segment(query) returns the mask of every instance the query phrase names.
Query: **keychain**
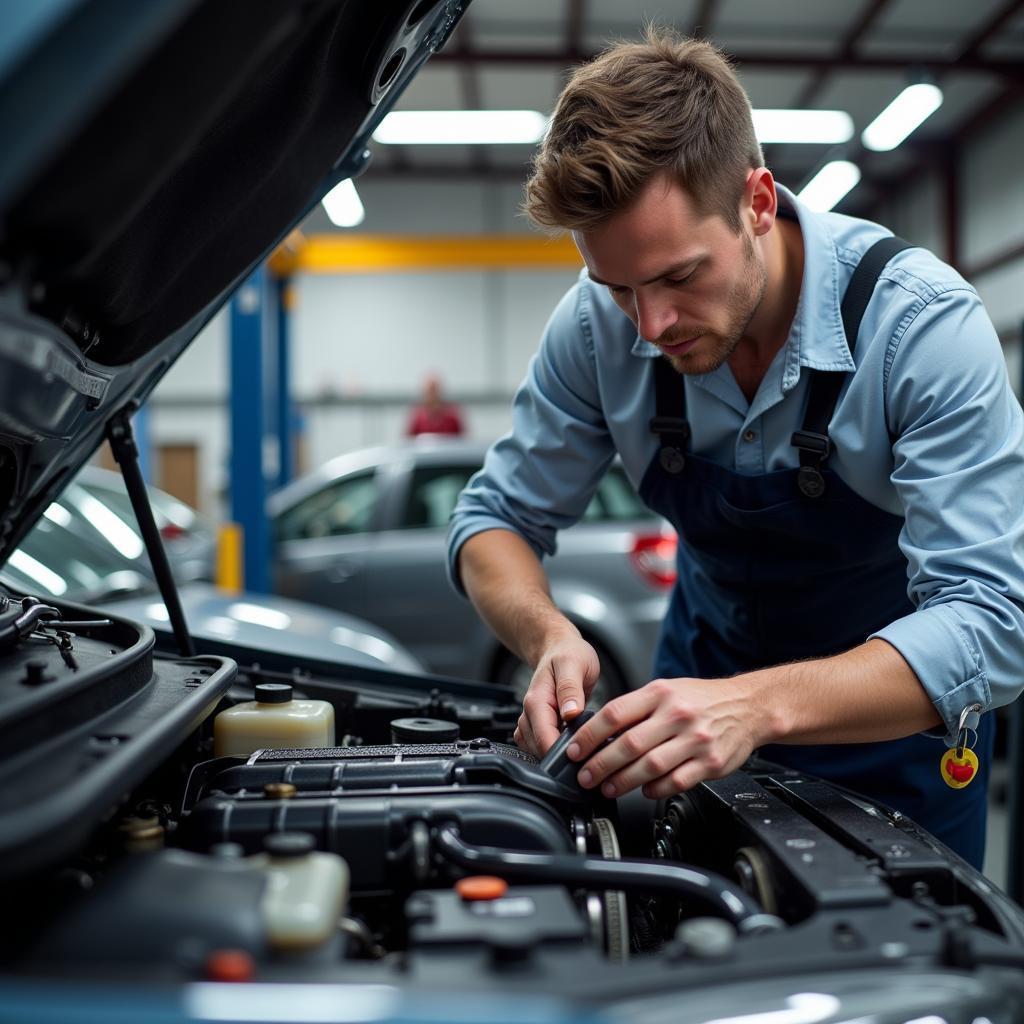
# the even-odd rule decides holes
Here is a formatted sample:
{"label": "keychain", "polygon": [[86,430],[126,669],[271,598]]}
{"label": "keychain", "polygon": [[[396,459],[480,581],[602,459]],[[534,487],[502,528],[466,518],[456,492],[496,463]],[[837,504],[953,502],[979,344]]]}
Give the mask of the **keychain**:
{"label": "keychain", "polygon": [[971,705],[964,709],[959,718],[956,746],[947,750],[942,756],[940,764],[940,774],[949,787],[960,790],[970,784],[978,774],[979,764],[977,756],[968,744],[968,734],[973,732],[976,743],[981,709],[981,705]]}

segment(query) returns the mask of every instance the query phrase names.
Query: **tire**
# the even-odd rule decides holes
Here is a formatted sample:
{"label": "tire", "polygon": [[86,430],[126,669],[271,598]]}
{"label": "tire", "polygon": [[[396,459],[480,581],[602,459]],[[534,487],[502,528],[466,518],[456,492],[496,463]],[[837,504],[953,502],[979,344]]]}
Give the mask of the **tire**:
{"label": "tire", "polygon": [[[608,701],[626,692],[627,688],[625,681],[615,661],[603,647],[586,638],[594,648],[601,664],[601,672],[589,699],[588,706],[596,709]],[[531,669],[508,651],[503,650],[493,674],[494,682],[500,685],[510,686],[516,694],[516,699],[521,703],[528,689],[533,673]]]}

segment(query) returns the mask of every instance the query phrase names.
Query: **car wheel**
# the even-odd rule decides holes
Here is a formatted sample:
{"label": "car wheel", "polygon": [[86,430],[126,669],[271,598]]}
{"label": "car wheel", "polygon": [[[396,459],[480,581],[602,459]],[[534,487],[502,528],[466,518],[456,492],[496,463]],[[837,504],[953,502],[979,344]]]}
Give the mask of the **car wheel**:
{"label": "car wheel", "polygon": [[[588,703],[589,707],[597,708],[626,691],[627,687],[620,671],[612,658],[603,647],[590,641],[597,652],[601,665],[601,671]],[[525,696],[533,675],[532,669],[509,652],[505,652],[494,671],[494,683],[509,686],[515,691],[517,701],[521,702]]]}

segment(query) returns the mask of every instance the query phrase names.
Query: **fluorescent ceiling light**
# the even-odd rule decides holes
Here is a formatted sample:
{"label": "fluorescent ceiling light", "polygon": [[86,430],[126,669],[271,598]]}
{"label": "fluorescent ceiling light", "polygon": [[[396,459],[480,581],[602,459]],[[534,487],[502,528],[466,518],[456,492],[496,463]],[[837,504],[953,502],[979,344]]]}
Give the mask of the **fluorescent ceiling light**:
{"label": "fluorescent ceiling light", "polygon": [[886,151],[894,149],[936,110],[943,103],[943,93],[937,86],[927,83],[920,83],[906,87],[864,130],[861,137],[864,147],[876,151]]}
{"label": "fluorescent ceiling light", "polygon": [[826,163],[798,194],[798,198],[813,210],[820,212],[831,210],[860,180],[861,172],[856,164],[842,159]]}
{"label": "fluorescent ceiling light", "polygon": [[375,141],[385,144],[483,144],[535,143],[541,139],[546,128],[547,117],[538,111],[524,110],[434,110],[430,111],[395,111],[388,113],[372,136]]}
{"label": "fluorescent ceiling light", "polygon": [[[375,141],[385,144],[475,144],[534,143],[542,139],[548,118],[538,111],[520,110],[437,110],[433,111],[401,111],[389,113],[373,135]],[[762,143],[804,143],[841,144],[853,137],[854,127],[848,112],[836,110],[794,110],[765,109],[753,111],[755,132]]]}
{"label": "fluorescent ceiling light", "polygon": [[770,109],[754,109],[752,113],[755,132],[760,143],[806,143],[839,144],[847,142],[854,134],[853,120],[847,112],[838,110]]}
{"label": "fluorescent ceiling light", "polygon": [[342,227],[355,227],[365,219],[365,210],[351,179],[345,179],[335,186],[321,201],[328,217],[335,226]]}

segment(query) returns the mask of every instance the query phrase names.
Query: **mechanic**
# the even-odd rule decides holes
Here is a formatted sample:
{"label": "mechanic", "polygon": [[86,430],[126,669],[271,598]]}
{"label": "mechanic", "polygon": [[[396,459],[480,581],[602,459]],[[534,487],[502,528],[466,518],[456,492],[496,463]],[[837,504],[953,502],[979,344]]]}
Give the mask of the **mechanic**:
{"label": "mechanic", "polygon": [[[579,782],[614,797],[641,786],[647,797],[664,797],[739,768],[756,747],[769,759],[833,780],[906,813],[978,867],[982,864],[994,707],[1015,699],[1024,662],[1024,418],[1010,387],[1000,343],[974,289],[931,253],[902,244],[874,222],[812,212],[772,178],[755,137],[748,98],[719,50],[664,29],[648,29],[644,42],[617,44],[574,73],[563,91],[526,187],[526,213],[539,226],[571,232],[587,266],[556,309],[513,405],[513,430],[494,446],[458,502],[449,536],[449,572],[504,643],[535,670],[516,733],[518,745],[541,755],[582,708],[600,670],[596,652],[551,601],[540,557],[554,551],[556,531],[578,520],[616,451],[643,499],[680,532],[678,579],[660,637],[653,682],[608,703],[578,734],[568,754],[580,762]],[[951,755],[973,747],[979,768],[960,767],[955,781]]]}

